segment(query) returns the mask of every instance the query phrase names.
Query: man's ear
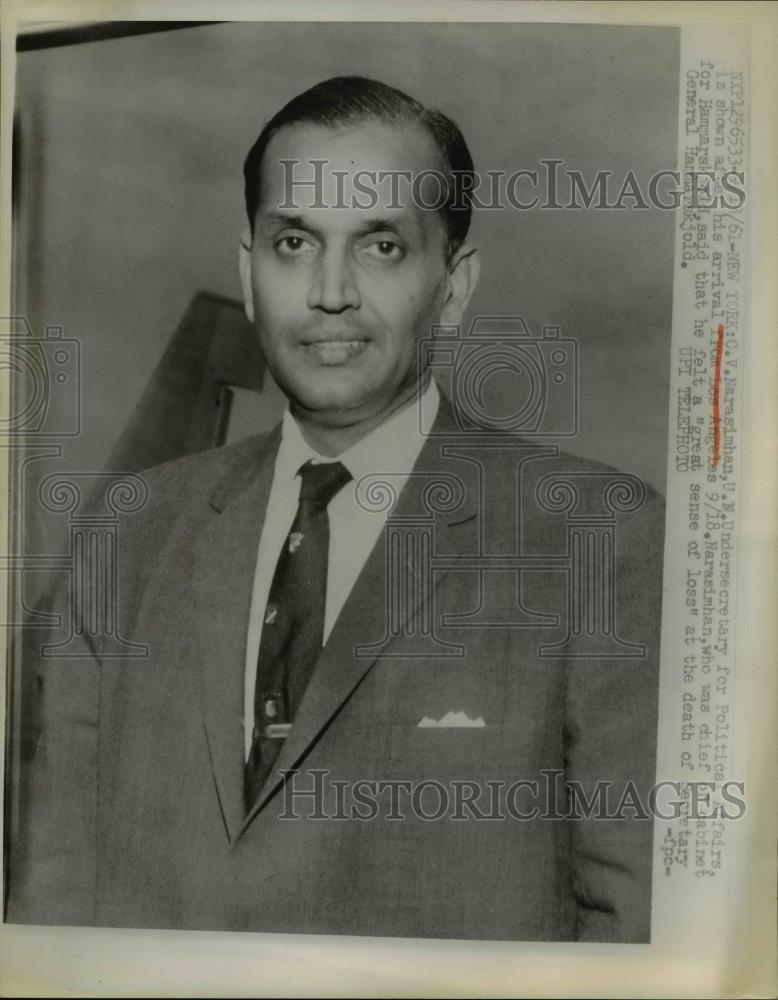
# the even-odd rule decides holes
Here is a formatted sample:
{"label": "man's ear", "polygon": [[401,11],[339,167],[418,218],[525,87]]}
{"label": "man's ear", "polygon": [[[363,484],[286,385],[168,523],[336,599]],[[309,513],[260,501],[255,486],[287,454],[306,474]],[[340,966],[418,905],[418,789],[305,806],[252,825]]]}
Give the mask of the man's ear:
{"label": "man's ear", "polygon": [[251,276],[251,250],[252,240],[250,231],[247,227],[240,236],[239,247],[239,270],[244,302],[244,311],[249,321],[253,323],[254,319],[254,311]]}
{"label": "man's ear", "polygon": [[477,284],[480,273],[480,257],[477,249],[464,243],[455,254],[450,262],[444,303],[441,314],[441,324],[446,325],[460,325],[470,298]]}

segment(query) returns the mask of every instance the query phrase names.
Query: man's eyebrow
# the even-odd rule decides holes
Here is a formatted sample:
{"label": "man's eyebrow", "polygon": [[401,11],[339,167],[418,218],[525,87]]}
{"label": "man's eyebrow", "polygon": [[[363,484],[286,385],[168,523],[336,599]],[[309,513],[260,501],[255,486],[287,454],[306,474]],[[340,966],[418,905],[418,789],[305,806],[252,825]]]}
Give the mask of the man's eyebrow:
{"label": "man's eyebrow", "polygon": [[[372,217],[362,220],[356,230],[357,235],[368,235],[375,232],[386,231],[400,235],[409,236],[409,230],[415,228],[409,216],[399,214],[395,216]],[[280,211],[260,212],[257,217],[257,226],[266,227],[280,226],[299,229],[310,232],[317,236],[323,235],[321,229],[315,225],[311,219],[299,214],[290,214]]]}
{"label": "man's eyebrow", "polygon": [[315,232],[317,228],[302,216],[289,214],[281,212],[269,211],[271,212],[262,212],[257,215],[257,223],[264,225],[279,225],[309,230]]}
{"label": "man's eyebrow", "polygon": [[383,231],[387,231],[400,235],[407,235],[409,229],[413,228],[412,224],[409,224],[409,216],[397,214],[397,216],[385,217],[376,217],[365,219],[358,228],[359,233],[362,235]]}

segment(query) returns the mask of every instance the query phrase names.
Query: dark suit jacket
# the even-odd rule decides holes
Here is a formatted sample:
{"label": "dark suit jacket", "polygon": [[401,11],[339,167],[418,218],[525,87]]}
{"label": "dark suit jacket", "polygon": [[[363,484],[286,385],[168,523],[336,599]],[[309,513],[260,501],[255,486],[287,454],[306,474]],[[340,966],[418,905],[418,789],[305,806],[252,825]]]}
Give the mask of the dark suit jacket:
{"label": "dark suit jacket", "polygon": [[[532,940],[648,941],[650,932],[652,823],[627,809],[615,818],[567,818],[570,780],[592,795],[596,782],[612,782],[610,814],[630,782],[644,800],[654,777],[663,519],[663,501],[649,490],[641,509],[615,520],[616,623],[579,597],[596,578],[575,580],[566,569],[573,545],[589,545],[597,530],[598,491],[613,471],[583,459],[545,454],[519,465],[512,438],[467,448],[446,401],[395,511],[414,537],[400,553],[406,587],[387,632],[386,612],[397,596],[380,539],[329,637],[276,766],[299,769],[295,778],[271,778],[248,818],[242,804],[244,657],[254,566],[280,431],[161,466],[145,474],[150,501],[121,524],[119,538],[119,633],[148,647],[147,658],[105,658],[98,637],[85,635],[82,660],[43,659],[26,667],[39,670],[41,733],[25,799],[25,844],[12,855],[9,919],[14,922]],[[588,634],[603,627],[636,645],[617,648],[640,655],[583,656]],[[392,820],[386,794],[374,819],[361,781],[403,781]],[[481,575],[477,562],[518,553],[536,558],[535,569],[518,576],[508,567]],[[421,570],[421,535],[433,523],[435,573]],[[462,727],[418,726],[459,711],[485,725]],[[513,791],[510,816],[498,789],[514,781],[530,782]],[[571,533],[570,499],[591,536]],[[300,794],[318,782],[323,796],[316,819],[313,800]],[[528,614],[523,628],[502,626],[522,607]],[[560,474],[574,484],[565,495],[547,477]],[[456,808],[455,783],[477,806]],[[597,555],[605,588],[614,583]]]}

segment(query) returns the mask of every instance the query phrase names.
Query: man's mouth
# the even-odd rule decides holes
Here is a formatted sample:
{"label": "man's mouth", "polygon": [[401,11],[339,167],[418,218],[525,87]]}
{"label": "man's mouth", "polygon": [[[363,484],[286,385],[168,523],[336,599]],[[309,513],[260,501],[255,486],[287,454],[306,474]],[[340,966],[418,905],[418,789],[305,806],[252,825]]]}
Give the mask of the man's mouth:
{"label": "man's mouth", "polygon": [[336,365],[343,364],[361,355],[368,346],[369,338],[349,332],[340,333],[323,333],[309,336],[302,339],[301,344],[306,353],[315,359],[317,363],[327,365]]}

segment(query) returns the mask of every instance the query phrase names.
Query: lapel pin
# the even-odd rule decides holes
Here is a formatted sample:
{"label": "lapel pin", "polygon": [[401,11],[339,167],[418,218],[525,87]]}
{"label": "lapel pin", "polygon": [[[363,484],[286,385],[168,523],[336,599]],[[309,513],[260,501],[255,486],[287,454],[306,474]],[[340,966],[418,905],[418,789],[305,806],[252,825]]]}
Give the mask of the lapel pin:
{"label": "lapel pin", "polygon": [[263,713],[265,720],[270,722],[274,721],[278,721],[281,708],[281,697],[279,693],[273,692],[263,693],[262,700]]}

